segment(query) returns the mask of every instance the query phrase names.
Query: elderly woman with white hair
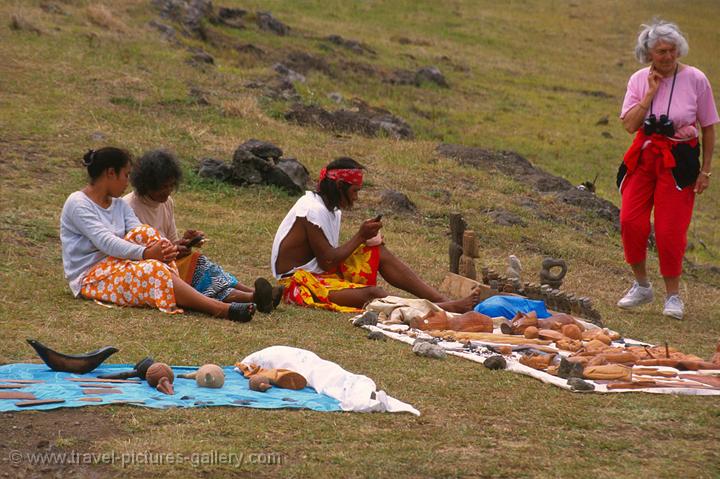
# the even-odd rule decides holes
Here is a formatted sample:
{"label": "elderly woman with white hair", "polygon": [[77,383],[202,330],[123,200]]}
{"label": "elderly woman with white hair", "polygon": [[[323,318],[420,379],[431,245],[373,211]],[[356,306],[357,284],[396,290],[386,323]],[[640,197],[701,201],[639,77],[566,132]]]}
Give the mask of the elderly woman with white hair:
{"label": "elderly woman with white hair", "polygon": [[620,219],[625,258],[632,268],[635,280],[632,286],[618,303],[620,308],[631,308],[652,302],[653,291],[647,275],[646,259],[651,213],[654,207],[655,235],[661,274],[665,282],[666,292],[663,315],[682,320],[685,306],[679,295],[679,288],[683,258],[687,243],[687,232],[691,219],[695,196],[708,188],[711,176],[711,163],[715,140],[714,125],[720,121],[709,81],[701,71],[677,60],[688,53],[688,43],[676,25],[658,20],[643,26],[637,40],[636,57],[642,63],[651,64],[634,73],[628,83],[620,117],[626,130],[635,134],[635,139],[625,155],[618,174],[618,185],[622,196]]}

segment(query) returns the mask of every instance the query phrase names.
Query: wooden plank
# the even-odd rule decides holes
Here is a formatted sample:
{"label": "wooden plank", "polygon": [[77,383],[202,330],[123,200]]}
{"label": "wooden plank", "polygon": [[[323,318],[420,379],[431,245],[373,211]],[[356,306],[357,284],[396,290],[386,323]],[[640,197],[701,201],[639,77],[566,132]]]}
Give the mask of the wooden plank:
{"label": "wooden plank", "polygon": [[479,288],[480,292],[480,301],[481,301],[498,293],[488,286],[479,282],[451,272],[448,272],[440,286],[439,291],[452,299],[459,299],[469,296],[475,288]]}
{"label": "wooden plank", "polygon": [[37,399],[35,395],[31,393],[16,391],[0,391],[0,399],[25,399],[32,400]]}
{"label": "wooden plank", "polygon": [[15,406],[20,407],[26,407],[39,405],[50,404],[63,403],[66,401],[63,399],[45,399],[41,400],[36,400],[24,401],[15,403]]}
{"label": "wooden plank", "polygon": [[76,382],[88,382],[109,383],[127,383],[138,384],[142,381],[136,380],[110,379],[87,378],[65,378],[66,380]]}
{"label": "wooden plank", "polygon": [[119,389],[109,389],[97,388],[94,388],[90,389],[84,389],[82,390],[83,394],[89,395],[93,395],[98,394],[96,395],[109,394],[120,394],[124,392]]}
{"label": "wooden plank", "polygon": [[30,384],[45,383],[45,381],[43,380],[22,380],[4,379],[0,379],[0,382],[4,383],[25,384]]}

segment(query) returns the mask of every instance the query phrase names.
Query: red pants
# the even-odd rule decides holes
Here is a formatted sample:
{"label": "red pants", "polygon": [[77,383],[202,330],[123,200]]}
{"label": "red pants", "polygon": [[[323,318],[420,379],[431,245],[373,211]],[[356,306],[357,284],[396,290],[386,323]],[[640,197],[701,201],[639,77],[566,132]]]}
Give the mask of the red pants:
{"label": "red pants", "polygon": [[676,277],[682,274],[682,262],[687,243],[687,231],[691,220],[695,195],[692,184],[682,190],[678,190],[670,169],[662,166],[662,160],[643,158],[650,155],[641,154],[637,167],[626,176],[621,186],[622,200],[620,214],[621,233],[626,261],[630,264],[638,264],[646,259],[648,237],[650,233],[650,214],[654,206],[655,235],[662,277]]}

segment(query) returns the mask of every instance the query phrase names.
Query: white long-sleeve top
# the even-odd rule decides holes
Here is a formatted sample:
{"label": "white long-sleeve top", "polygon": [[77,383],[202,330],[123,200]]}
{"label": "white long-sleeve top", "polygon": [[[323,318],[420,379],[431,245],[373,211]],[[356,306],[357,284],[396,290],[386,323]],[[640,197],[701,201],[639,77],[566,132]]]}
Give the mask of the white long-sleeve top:
{"label": "white long-sleeve top", "polygon": [[60,223],[60,234],[64,272],[72,293],[77,297],[80,293],[82,282],[90,268],[108,256],[141,261],[145,247],[122,239],[128,231],[141,224],[130,207],[121,198],[113,198],[110,206],[106,209],[97,204],[81,191],[76,191],[68,197],[63,207]]}

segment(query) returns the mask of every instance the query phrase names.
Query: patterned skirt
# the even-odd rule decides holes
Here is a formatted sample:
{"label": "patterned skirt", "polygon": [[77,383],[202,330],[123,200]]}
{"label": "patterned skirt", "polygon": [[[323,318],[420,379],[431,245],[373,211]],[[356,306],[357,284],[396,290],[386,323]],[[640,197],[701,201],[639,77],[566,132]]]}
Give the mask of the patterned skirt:
{"label": "patterned skirt", "polygon": [[361,245],[340,265],[337,272],[328,272],[320,274],[312,273],[302,270],[295,271],[292,275],[279,281],[285,288],[283,297],[286,303],[340,312],[361,312],[357,308],[338,305],[329,301],[329,293],[333,291],[366,287],[376,285],[379,266],[380,252],[379,246],[371,246]]}
{"label": "patterned skirt", "polygon": [[196,264],[192,276],[190,283],[192,287],[204,295],[218,300],[222,302],[239,282],[232,274],[226,272],[218,265],[209,260],[205,255],[199,255],[196,260]]}
{"label": "patterned skirt", "polygon": [[[88,272],[82,284],[81,295],[86,298],[102,302],[108,302],[123,306],[149,306],[158,308],[160,311],[174,314],[183,312],[176,304],[172,276],[173,272],[178,273],[173,262],[167,264],[157,260],[131,260],[112,257],[107,257],[92,267]],[[130,230],[123,239],[146,246],[161,239],[160,234],[153,228],[147,225],[143,225]]]}

